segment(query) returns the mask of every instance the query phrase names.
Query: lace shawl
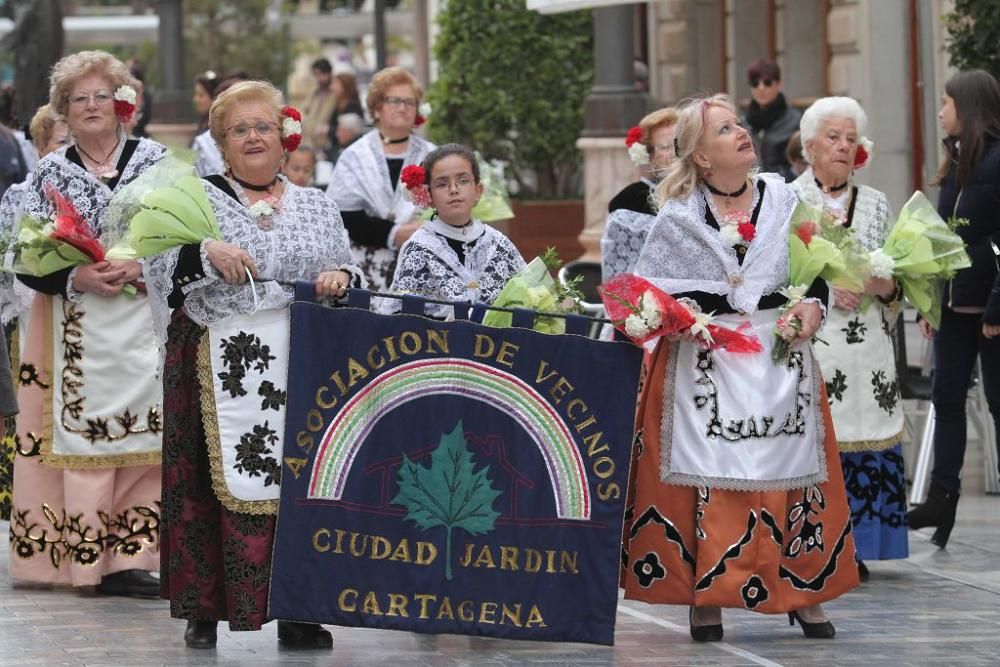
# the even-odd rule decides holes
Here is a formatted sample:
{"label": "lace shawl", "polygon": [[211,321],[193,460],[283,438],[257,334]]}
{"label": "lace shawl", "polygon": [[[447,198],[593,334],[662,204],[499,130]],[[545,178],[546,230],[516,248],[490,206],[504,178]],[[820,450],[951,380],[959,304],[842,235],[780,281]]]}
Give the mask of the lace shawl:
{"label": "lace shawl", "polygon": [[789,271],[788,240],[790,217],[798,202],[795,191],[778,176],[770,174],[759,174],[752,185],[756,192],[757,181],[762,179],[766,183],[757,224],[757,233],[747,252],[741,267],[734,249],[723,238],[719,231],[706,224],[705,215],[707,203],[704,191],[699,189],[686,198],[670,200],[661,208],[640,254],[634,271],[670,294],[695,291],[726,296],[728,302],[737,312],[754,313],[761,297],[787,286]]}
{"label": "lace shawl", "polygon": [[[370,216],[391,220],[401,224],[407,223],[417,212],[416,207],[405,198],[403,186],[393,189],[382,144],[377,130],[372,130],[349,146],[337,160],[326,195],[338,204],[340,209],[347,211],[363,210]],[[433,144],[415,135],[410,136],[409,149],[404,158],[404,166],[420,164],[429,152],[435,148]]]}
{"label": "lace shawl", "polygon": [[635,266],[650,230],[656,220],[655,216],[622,208],[609,213],[601,240],[602,264],[602,281],[607,281],[622,273],[631,272]]}
{"label": "lace shawl", "polygon": [[[361,279],[360,273],[350,263],[348,238],[337,207],[318,190],[299,187],[286,181],[279,209],[273,216],[271,230],[262,230],[244,205],[206,181],[204,185],[225,241],[246,250],[252,257],[259,274],[254,284],[232,285],[225,283],[202,252],[202,260],[205,277],[185,286],[184,312],[196,323],[206,325],[236,314],[251,314],[259,310],[287,307],[293,299],[295,281],[314,281],[321,271],[342,269]],[[181,252],[178,247],[146,260],[144,272],[154,316],[154,329],[161,347],[165,344],[169,312],[167,300],[174,288],[173,275]]]}
{"label": "lace shawl", "polygon": [[[124,168],[113,190],[106,183],[66,157],[67,146],[49,154],[38,163],[23,204],[23,214],[46,220],[53,215],[52,203],[44,195],[45,184],[51,184],[59,192],[69,199],[91,229],[100,239],[106,249],[121,239],[121,235],[117,238],[109,238],[105,233],[105,214],[112,196],[136,178],[146,169],[164,156],[167,150],[163,145],[147,139],[139,139],[135,151]],[[128,227],[124,225],[107,225],[108,230],[115,229],[117,234],[124,234]]]}
{"label": "lace shawl", "polygon": [[203,177],[208,175],[224,173],[225,169],[224,161],[221,153],[215,141],[211,136],[210,131],[206,130],[194,138],[192,148],[196,154],[195,168],[198,174]]}
{"label": "lace shawl", "polygon": [[[525,266],[525,262],[512,242],[502,233],[481,223],[483,232],[478,238],[464,244],[465,258],[464,264],[459,262],[458,255],[448,244],[445,238],[433,231],[435,224],[445,224],[432,221],[419,229],[401,248],[391,288],[392,292],[416,294],[445,300],[478,302],[492,304],[508,280]],[[428,304],[426,314],[435,317],[449,317],[452,307],[438,304]],[[399,310],[399,300],[386,299],[382,307],[383,312],[395,312]]]}
{"label": "lace shawl", "polygon": [[[0,272],[0,324],[5,326],[21,316],[30,308],[35,292],[15,279],[13,272],[5,270]],[[0,202],[0,239],[12,241],[16,233],[16,222],[20,212],[25,194],[30,186],[31,174],[29,174],[25,181],[12,185],[4,194]],[[3,265],[7,266],[7,260],[5,256]]]}

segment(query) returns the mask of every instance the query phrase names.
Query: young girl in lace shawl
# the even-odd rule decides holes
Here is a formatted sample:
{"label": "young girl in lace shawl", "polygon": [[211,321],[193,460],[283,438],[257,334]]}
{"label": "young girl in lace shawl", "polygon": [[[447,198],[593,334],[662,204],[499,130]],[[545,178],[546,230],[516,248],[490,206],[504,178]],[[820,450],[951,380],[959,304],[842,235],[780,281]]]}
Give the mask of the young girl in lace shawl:
{"label": "young girl in lace shawl", "polygon": [[[426,183],[435,215],[402,246],[391,287],[392,292],[418,294],[438,299],[478,302],[491,304],[508,280],[526,264],[512,242],[500,232],[473,218],[472,210],[483,194],[477,159],[469,148],[456,144],[447,144],[432,151],[424,161]],[[435,317],[449,317],[453,308],[443,305],[428,305],[427,313]],[[391,312],[399,309],[399,301],[388,300],[385,309]]]}

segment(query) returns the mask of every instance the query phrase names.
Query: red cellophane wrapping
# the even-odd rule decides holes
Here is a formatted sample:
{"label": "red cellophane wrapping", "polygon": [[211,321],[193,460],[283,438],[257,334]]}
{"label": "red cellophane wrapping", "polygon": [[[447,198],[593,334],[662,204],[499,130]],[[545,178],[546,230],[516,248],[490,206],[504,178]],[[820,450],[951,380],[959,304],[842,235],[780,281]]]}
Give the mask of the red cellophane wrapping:
{"label": "red cellophane wrapping", "polygon": [[105,258],[105,249],[94,236],[86,223],[70,201],[52,187],[47,187],[46,194],[54,206],[55,213],[53,217],[55,229],[51,235],[53,239],[67,243],[86,255],[94,262],[102,262]]}
{"label": "red cellophane wrapping", "polygon": [[[695,322],[695,317],[689,308],[645,279],[634,274],[627,273],[619,275],[598,288],[607,313],[616,328],[638,345],[663,336],[685,333]],[[711,344],[697,337],[699,343],[711,349],[722,349],[736,353],[757,353],[763,349],[758,339],[751,334],[743,333],[750,326],[747,322],[734,330],[710,323],[707,328],[712,338]],[[625,319],[635,312],[641,296],[647,291],[651,294],[661,315],[660,327],[641,337],[629,336],[625,328]]]}

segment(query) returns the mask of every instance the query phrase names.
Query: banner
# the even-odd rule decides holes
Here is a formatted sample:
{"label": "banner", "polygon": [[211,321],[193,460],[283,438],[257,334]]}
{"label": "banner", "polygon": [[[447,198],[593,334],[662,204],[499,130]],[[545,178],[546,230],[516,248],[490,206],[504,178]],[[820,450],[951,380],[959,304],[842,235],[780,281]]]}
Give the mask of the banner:
{"label": "banner", "polygon": [[329,308],[298,301],[292,305],[288,397],[281,492],[271,581],[270,614],[274,618],[432,633],[451,633],[525,639],[613,643],[621,533],[641,351],[627,343],[602,342],[575,335],[548,335],[521,328],[492,328],[465,321],[441,322],[415,315],[379,315],[357,308]]}

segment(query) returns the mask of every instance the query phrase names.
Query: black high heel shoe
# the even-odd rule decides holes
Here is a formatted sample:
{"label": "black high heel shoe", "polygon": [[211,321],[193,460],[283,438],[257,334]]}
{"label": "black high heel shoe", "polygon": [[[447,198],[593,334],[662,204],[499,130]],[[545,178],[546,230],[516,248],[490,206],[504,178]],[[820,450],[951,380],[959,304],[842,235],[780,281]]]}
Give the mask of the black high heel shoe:
{"label": "black high heel shoe", "polygon": [[185,643],[188,648],[199,649],[206,649],[215,648],[217,641],[217,621],[188,620],[184,636]]}
{"label": "black high heel shoe", "polygon": [[960,493],[948,491],[940,486],[932,484],[925,502],[912,509],[907,516],[907,525],[912,529],[918,529],[926,527],[936,527],[936,530],[930,541],[940,548],[945,548],[954,525]]}
{"label": "black high heel shoe", "polygon": [[696,626],[693,624],[694,616],[694,607],[689,607],[689,617],[690,633],[693,640],[701,642],[716,642],[723,640],[723,627],[721,623],[719,624]]}
{"label": "black high heel shoe", "polygon": [[805,637],[813,639],[830,639],[834,638],[836,633],[835,628],[829,620],[821,622],[813,623],[805,622],[796,610],[787,613],[791,627],[797,621],[802,629]]}
{"label": "black high heel shoe", "polygon": [[318,624],[278,620],[278,639],[282,646],[287,648],[306,649],[328,649],[333,647],[333,641],[331,633]]}

